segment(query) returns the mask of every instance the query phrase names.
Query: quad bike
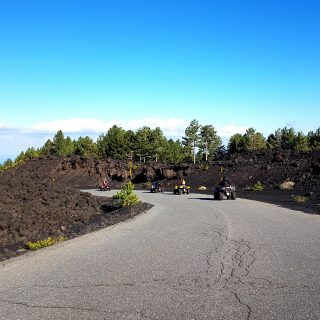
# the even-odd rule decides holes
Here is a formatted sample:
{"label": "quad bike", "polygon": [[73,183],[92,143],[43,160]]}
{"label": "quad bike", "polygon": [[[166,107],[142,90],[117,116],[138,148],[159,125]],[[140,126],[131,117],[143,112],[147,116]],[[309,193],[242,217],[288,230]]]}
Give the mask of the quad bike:
{"label": "quad bike", "polygon": [[165,191],[163,189],[159,184],[153,183],[151,186],[150,192],[153,193],[161,192]]}
{"label": "quad bike", "polygon": [[220,185],[218,188],[217,186],[214,192],[214,199],[217,200],[223,200],[225,196],[228,199],[235,200],[236,198],[236,191],[235,186],[222,187]]}
{"label": "quad bike", "polygon": [[99,188],[100,191],[109,191],[112,189],[107,185],[102,184]]}
{"label": "quad bike", "polygon": [[181,193],[184,194],[189,194],[190,192],[190,186],[180,185],[175,185],[173,192],[175,194],[176,194],[180,195]]}

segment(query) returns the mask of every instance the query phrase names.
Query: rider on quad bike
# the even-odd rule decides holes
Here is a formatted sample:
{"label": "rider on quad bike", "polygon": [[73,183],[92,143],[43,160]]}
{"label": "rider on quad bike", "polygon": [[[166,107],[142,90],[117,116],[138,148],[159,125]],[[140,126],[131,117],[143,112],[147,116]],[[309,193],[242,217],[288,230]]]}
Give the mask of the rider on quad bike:
{"label": "rider on quad bike", "polygon": [[101,191],[109,191],[111,190],[106,179],[104,179],[102,185],[101,184],[99,188],[100,190]]}
{"label": "rider on quad bike", "polygon": [[231,185],[231,184],[228,178],[227,177],[223,177],[222,181],[219,183],[219,186],[222,187],[230,187]]}
{"label": "rider on quad bike", "polygon": [[217,186],[214,192],[214,199],[217,200],[223,200],[224,197],[227,197],[227,199],[231,199],[234,200],[236,199],[236,195],[235,186],[232,185],[227,177],[223,177],[223,178],[219,184],[218,188]]}
{"label": "rider on quad bike", "polygon": [[152,193],[155,192],[153,193],[159,192],[163,192],[163,189],[159,181],[158,180],[154,182],[153,182],[151,186],[150,192]]}
{"label": "rider on quad bike", "polygon": [[181,194],[179,193],[185,194],[189,194],[190,192],[190,187],[186,185],[186,182],[184,178],[182,177],[179,182],[174,188],[174,194]]}

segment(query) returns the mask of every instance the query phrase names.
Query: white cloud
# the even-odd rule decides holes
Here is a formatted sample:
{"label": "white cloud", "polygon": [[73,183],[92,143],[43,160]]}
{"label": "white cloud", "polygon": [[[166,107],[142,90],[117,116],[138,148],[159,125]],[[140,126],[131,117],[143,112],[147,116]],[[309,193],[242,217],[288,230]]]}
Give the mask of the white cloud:
{"label": "white cloud", "polygon": [[[190,121],[182,118],[169,118],[167,119],[154,117],[156,118],[149,118],[137,119],[125,121],[116,119],[107,121],[91,118],[93,119],[75,118],[51,121],[38,123],[24,128],[16,127],[0,122],[0,140],[3,140],[11,138],[17,135],[34,135],[46,137],[54,135],[58,130],[62,130],[67,135],[71,135],[74,137],[82,135],[97,136],[102,133],[106,133],[114,124],[125,129],[134,131],[144,126],[147,126],[153,129],[157,127],[160,127],[165,136],[179,138],[185,134],[185,129],[190,123]],[[216,126],[217,134],[224,138],[228,138],[237,133],[245,134],[247,127],[230,124],[222,127]]]}
{"label": "white cloud", "polygon": [[161,119],[153,118],[144,118],[146,119],[132,120],[128,121],[126,125],[124,125],[124,128],[127,129],[135,130],[143,126],[147,126],[153,129],[159,126],[166,136],[180,136],[184,135],[185,128],[186,128],[189,122],[188,120],[176,118]]}
{"label": "white cloud", "polygon": [[234,124],[230,124],[223,127],[217,128],[217,131],[218,135],[222,137],[229,138],[233,135],[237,133],[244,134],[246,131],[248,127],[233,125]]}
{"label": "white cloud", "polygon": [[57,120],[49,122],[44,122],[33,125],[28,128],[29,132],[47,132],[55,133],[59,130],[61,130],[65,133],[82,133],[80,132],[104,133],[115,124],[127,130],[135,130],[143,126],[147,126],[153,129],[157,127],[161,128],[165,135],[170,136],[179,136],[184,134],[184,131],[189,122],[188,120],[176,118],[163,119],[153,118],[136,119],[127,121],[115,120],[106,121],[95,119],[71,118],[73,119]]}
{"label": "white cloud", "polygon": [[[127,130],[132,130],[134,131],[144,126],[147,126],[153,129],[159,126],[166,136],[171,137],[180,137],[184,135],[186,127],[190,124],[190,121],[182,118],[170,118],[166,119],[156,118],[149,118],[137,119],[125,121],[116,119],[107,121],[98,119],[70,118],[72,119],[57,120],[38,123],[24,128],[11,126],[0,122],[0,133],[3,139],[5,134],[32,134],[43,135],[45,134],[50,135],[55,134],[58,130],[62,130],[66,134],[89,134],[91,133],[97,135],[97,134],[106,133],[114,124]],[[247,127],[234,125],[235,124],[229,124],[223,127],[215,126],[215,127],[219,136],[228,138],[237,133],[242,134],[246,132]]]}
{"label": "white cloud", "polygon": [[291,120],[293,121],[288,121],[285,125],[285,127],[290,128],[295,128],[297,124],[297,121]]}
{"label": "white cloud", "polygon": [[[98,119],[90,119],[76,118],[38,123],[28,127],[19,127],[0,122],[0,155],[11,155],[10,158],[15,158],[20,152],[25,150],[30,147],[40,148],[48,139],[53,139],[54,135],[58,130],[62,130],[65,135],[77,140],[78,136],[89,136],[94,140],[102,133],[106,133],[114,124],[125,129],[134,131],[143,126],[147,126],[153,129],[159,126],[167,138],[180,139],[184,136],[186,127],[190,124],[190,121],[182,118],[170,118],[166,119],[153,117],[155,118],[147,118],[131,120],[127,121],[115,120],[106,121]],[[245,133],[247,127],[239,126],[232,124],[221,127],[215,126],[218,134],[222,139],[224,144],[227,144],[229,137],[236,133]]]}
{"label": "white cloud", "polygon": [[102,132],[106,131],[106,129],[116,123],[111,122],[105,122],[98,119],[91,119],[75,118],[70,119],[57,120],[46,122],[39,123],[31,126],[29,128],[30,131],[45,132],[50,132],[55,133],[59,130],[62,130],[64,132],[84,132],[82,131],[89,132]]}

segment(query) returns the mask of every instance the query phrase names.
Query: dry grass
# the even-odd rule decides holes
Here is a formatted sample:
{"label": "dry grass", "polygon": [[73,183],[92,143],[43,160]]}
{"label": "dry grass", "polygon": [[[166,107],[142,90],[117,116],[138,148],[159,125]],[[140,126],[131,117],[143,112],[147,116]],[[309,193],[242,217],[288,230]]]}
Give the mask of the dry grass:
{"label": "dry grass", "polygon": [[304,203],[308,201],[308,198],[306,196],[300,195],[292,195],[292,199],[297,203]]}

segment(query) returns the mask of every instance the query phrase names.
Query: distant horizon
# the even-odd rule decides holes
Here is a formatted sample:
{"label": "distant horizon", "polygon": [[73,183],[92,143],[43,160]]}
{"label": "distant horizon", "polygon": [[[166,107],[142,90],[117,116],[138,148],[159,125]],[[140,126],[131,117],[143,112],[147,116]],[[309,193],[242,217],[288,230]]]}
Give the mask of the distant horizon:
{"label": "distant horizon", "polygon": [[[9,159],[14,161],[17,156],[23,151],[24,152],[29,148],[33,148],[37,149],[42,147],[48,139],[53,140],[54,136],[59,129],[54,132],[49,133],[45,133],[45,139],[41,139],[37,140],[38,144],[34,145],[30,145],[23,149],[19,151],[5,154],[0,153],[0,166],[5,161]],[[90,132],[67,132],[62,130],[65,137],[69,137],[73,140],[77,140],[80,136],[83,137],[88,136],[95,142],[96,142],[100,134],[106,134],[108,130],[99,134]],[[227,137],[219,135],[219,131],[217,133],[222,140],[222,144],[227,148],[230,136]],[[175,142],[178,138],[181,142],[184,134],[177,136],[169,136],[164,133],[167,139],[173,139]],[[289,129],[294,127],[284,126],[286,127],[279,127],[275,130],[266,134],[261,132],[266,139],[267,139],[269,135],[274,133],[278,129],[288,128]],[[256,129],[252,126],[247,128],[242,128],[241,132],[236,132],[232,134],[240,133],[238,134],[244,134],[246,129],[251,128]],[[320,127],[315,128],[307,130],[307,132],[302,133],[306,135],[311,131],[315,132],[318,129],[320,129]],[[299,132],[295,130],[296,134]],[[260,130],[256,130],[257,133]],[[130,129],[122,128],[128,130]],[[39,135],[42,137],[42,134]],[[43,141],[43,143],[40,142]],[[204,125],[206,124],[201,124]]]}
{"label": "distant horizon", "polygon": [[[0,164],[4,164],[2,163],[10,158],[13,162],[17,156],[23,151],[25,152],[28,148],[33,148],[37,149],[42,147],[49,138],[52,141],[56,132],[53,132],[50,137],[47,133],[45,140],[39,140],[37,145],[31,145],[22,150],[15,152],[17,153],[5,154],[1,154],[0,152]],[[69,136],[72,140],[76,140],[81,136],[83,137],[88,136],[95,142],[96,142],[99,136],[99,134],[94,134],[87,132],[76,133],[72,132],[66,132],[62,130],[63,134],[64,134],[65,138]],[[173,139],[175,142],[177,139],[182,140],[183,135],[177,136],[171,136],[165,135],[167,139]],[[222,137],[222,140],[226,145],[228,141],[227,139]],[[101,134],[107,134],[107,130],[106,132],[101,132]],[[43,143],[39,142],[43,141]]]}

